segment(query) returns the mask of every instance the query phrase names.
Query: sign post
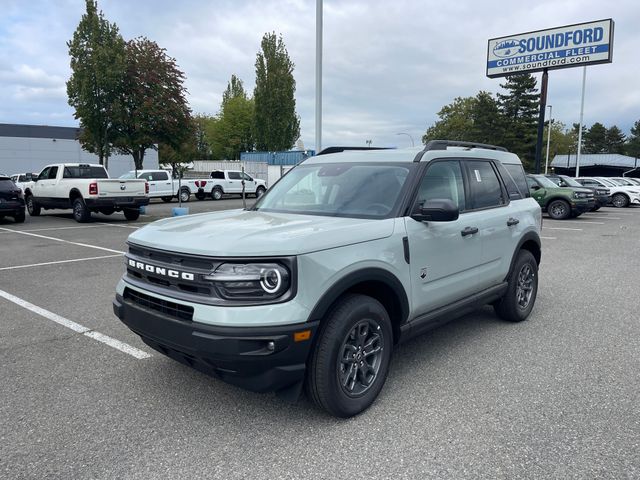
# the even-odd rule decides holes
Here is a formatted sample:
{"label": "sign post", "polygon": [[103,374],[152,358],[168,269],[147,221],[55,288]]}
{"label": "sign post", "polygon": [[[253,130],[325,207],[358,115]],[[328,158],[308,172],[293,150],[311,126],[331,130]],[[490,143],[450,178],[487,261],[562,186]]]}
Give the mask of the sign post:
{"label": "sign post", "polygon": [[540,98],[540,109],[538,123],[538,135],[536,145],[535,168],[536,173],[540,173],[544,121],[546,106],[548,70],[567,68],[612,62],[614,23],[612,19],[596,21],[530,32],[491,39],[488,41],[486,71],[486,75],[490,78],[543,71]]}

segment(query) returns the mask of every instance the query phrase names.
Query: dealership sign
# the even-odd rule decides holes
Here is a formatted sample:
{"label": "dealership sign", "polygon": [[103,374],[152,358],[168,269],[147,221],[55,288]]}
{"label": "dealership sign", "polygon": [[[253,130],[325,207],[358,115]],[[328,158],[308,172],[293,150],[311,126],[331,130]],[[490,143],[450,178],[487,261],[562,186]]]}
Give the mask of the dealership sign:
{"label": "dealership sign", "polygon": [[612,58],[614,23],[612,19],[603,20],[508,36],[489,40],[487,54],[487,77],[507,76],[513,74],[571,67],[594,64],[611,62]]}

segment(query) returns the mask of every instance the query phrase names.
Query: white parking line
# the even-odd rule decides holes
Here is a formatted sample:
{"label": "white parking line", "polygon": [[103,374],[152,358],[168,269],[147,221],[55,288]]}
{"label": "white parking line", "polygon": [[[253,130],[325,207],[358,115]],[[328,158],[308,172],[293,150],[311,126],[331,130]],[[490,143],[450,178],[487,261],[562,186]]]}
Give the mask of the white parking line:
{"label": "white parking line", "polygon": [[548,237],[542,236],[539,238],[547,240],[554,240],[558,238],[556,237]]}
{"label": "white parking line", "polygon": [[542,227],[543,229],[556,230],[577,231],[583,231],[583,229],[576,228],[560,227],[548,227],[544,226]]}
{"label": "white parking line", "polygon": [[588,224],[601,225],[605,225],[605,223],[603,222],[595,222],[579,220],[575,220],[576,224]]}
{"label": "white parking line", "polygon": [[[100,225],[106,226],[110,226],[122,228],[137,229],[142,228],[139,226],[127,225],[123,225],[119,224],[102,222],[96,222]],[[147,225],[152,222],[148,222],[142,223],[143,222],[136,224],[139,225]]]}
{"label": "white parking line", "polygon": [[109,258],[121,257],[123,254],[115,254],[113,255],[109,255],[83,258],[57,261],[38,263],[34,264],[20,265],[0,268],[0,271],[9,270],[28,268],[35,267],[51,265],[85,261]]}
{"label": "white parking line", "polygon": [[33,304],[0,289],[0,296],[17,305],[33,312],[56,323],[83,335],[98,341],[122,352],[130,355],[138,359],[151,358],[150,354],[118,340],[93,330]]}
{"label": "white parking line", "polygon": [[60,242],[74,245],[106,251],[114,253],[124,254],[125,252],[104,247],[95,246],[82,243],[69,241],[67,240],[36,234],[28,232],[13,230],[0,227],[0,231],[8,231],[13,233],[41,238]]}
{"label": "white parking line", "polygon": [[590,215],[586,218],[604,219],[618,220],[622,220],[621,219],[620,217],[600,216]]}

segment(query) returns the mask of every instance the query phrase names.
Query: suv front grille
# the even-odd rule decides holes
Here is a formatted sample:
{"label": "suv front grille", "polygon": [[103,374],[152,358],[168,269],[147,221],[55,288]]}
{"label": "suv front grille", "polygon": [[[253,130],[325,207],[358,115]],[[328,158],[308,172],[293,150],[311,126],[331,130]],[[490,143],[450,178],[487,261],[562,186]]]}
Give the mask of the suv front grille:
{"label": "suv front grille", "polygon": [[124,300],[144,308],[153,310],[178,320],[185,321],[192,321],[194,311],[193,307],[187,306],[157,298],[147,295],[129,288],[125,288],[123,296]]}

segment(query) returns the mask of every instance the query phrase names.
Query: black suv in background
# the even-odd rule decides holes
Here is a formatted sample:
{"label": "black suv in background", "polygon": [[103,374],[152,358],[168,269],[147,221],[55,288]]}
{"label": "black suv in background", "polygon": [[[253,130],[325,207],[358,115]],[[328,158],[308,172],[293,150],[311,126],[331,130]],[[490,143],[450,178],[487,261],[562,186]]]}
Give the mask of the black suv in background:
{"label": "black suv in background", "polygon": [[7,216],[13,217],[16,223],[23,223],[25,220],[25,204],[23,194],[22,192],[8,176],[0,176],[0,220]]}
{"label": "black suv in background", "polygon": [[557,185],[561,187],[575,187],[592,190],[594,194],[595,205],[590,211],[598,211],[602,206],[606,206],[611,201],[610,190],[604,187],[599,187],[583,185],[573,178],[565,175],[549,174],[545,176]]}

